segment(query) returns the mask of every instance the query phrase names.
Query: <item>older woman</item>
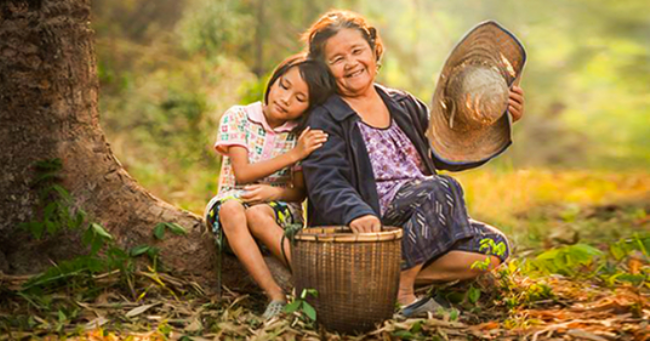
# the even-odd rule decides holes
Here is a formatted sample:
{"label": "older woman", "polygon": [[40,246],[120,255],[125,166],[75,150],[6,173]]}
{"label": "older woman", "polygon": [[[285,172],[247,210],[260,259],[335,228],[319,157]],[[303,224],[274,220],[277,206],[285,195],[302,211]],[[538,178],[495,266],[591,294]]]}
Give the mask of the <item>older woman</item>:
{"label": "older woman", "polygon": [[[438,169],[457,171],[478,166],[486,161],[462,165],[452,165],[435,158],[425,134],[428,124],[428,110],[422,102],[405,92],[386,88],[374,83],[383,51],[382,43],[377,31],[360,15],[345,11],[334,11],[326,14],[305,33],[311,57],[323,61],[328,67],[336,82],[338,92],[312,111],[308,124],[311,128],[325,131],[330,136],[325,145],[304,161],[303,168],[309,195],[309,222],[311,226],[328,225],[349,225],[354,232],[377,232],[382,225],[401,226],[404,230],[402,245],[402,269],[398,298],[398,302],[406,307],[401,312],[409,317],[433,309],[437,305],[430,299],[417,300],[413,290],[416,283],[472,278],[482,271],[470,268],[474,262],[486,260],[485,250],[480,250],[480,239],[489,238],[507,245],[506,237],[493,227],[468,219],[461,186],[453,178],[436,174]],[[515,86],[510,94],[509,110],[515,121],[523,115],[523,91]],[[502,256],[488,255],[494,267],[504,261],[508,254],[507,250]]]}

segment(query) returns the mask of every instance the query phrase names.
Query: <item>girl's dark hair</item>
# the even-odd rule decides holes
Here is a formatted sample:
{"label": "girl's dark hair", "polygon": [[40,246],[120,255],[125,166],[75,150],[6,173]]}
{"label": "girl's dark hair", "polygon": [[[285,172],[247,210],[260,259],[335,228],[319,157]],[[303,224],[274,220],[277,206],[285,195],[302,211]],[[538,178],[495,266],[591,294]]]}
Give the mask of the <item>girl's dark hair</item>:
{"label": "girl's dark hair", "polygon": [[320,61],[308,58],[306,53],[301,53],[289,57],[279,64],[273,72],[267,84],[264,96],[264,104],[268,104],[268,98],[271,88],[278,80],[281,77],[294,67],[298,68],[301,76],[307,85],[309,93],[309,104],[307,109],[303,115],[299,119],[298,125],[294,131],[299,133],[306,128],[306,122],[312,109],[316,106],[321,104],[333,93],[334,85],[334,80],[325,64]]}
{"label": "girl's dark hair", "polygon": [[382,41],[376,29],[370,25],[364,17],[354,12],[339,10],[334,10],[326,13],[311,26],[303,35],[303,40],[309,45],[309,57],[315,59],[320,60],[324,62],[325,57],[324,52],[325,46],[328,40],[339,32],[344,29],[355,29],[359,31],[372,49],[376,54],[377,62],[379,63],[384,52]]}

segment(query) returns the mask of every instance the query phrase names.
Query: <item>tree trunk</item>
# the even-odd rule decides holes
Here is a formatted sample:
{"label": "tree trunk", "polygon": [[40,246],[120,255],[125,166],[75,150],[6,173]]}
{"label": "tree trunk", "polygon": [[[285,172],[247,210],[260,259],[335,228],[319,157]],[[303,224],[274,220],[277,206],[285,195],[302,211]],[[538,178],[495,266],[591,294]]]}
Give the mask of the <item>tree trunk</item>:
{"label": "tree trunk", "polygon": [[[93,45],[93,33],[89,26],[90,0],[2,0],[0,4],[0,147],[0,218],[0,270],[9,273],[34,273],[55,261],[69,258],[87,251],[80,245],[78,236],[68,233],[38,242],[18,228],[18,224],[36,219],[35,210],[38,194],[29,185],[34,176],[33,163],[40,160],[59,158],[63,161],[63,185],[75,198],[75,205],[89,213],[89,219],[106,227],[122,247],[127,248],[142,244],[155,245],[160,248],[163,263],[178,273],[191,276],[214,289],[216,251],[211,237],[206,233],[202,219],[196,215],[176,208],[151,195],[130,177],[113,154],[99,125],[98,104],[98,83]],[[234,287],[247,286],[251,283],[243,268],[232,256],[224,259],[224,284]],[[163,241],[156,241],[151,233],[158,222],[174,222],[186,228],[188,236],[167,236]],[[282,268],[275,265],[272,270],[281,272]]]}
{"label": "tree trunk", "polygon": [[263,0],[257,0],[255,5],[255,9],[257,18],[256,23],[255,37],[254,41],[255,47],[254,54],[255,52],[255,63],[253,69],[253,71],[259,80],[263,77],[265,73],[264,66],[264,43],[265,21],[264,8],[266,5]]}

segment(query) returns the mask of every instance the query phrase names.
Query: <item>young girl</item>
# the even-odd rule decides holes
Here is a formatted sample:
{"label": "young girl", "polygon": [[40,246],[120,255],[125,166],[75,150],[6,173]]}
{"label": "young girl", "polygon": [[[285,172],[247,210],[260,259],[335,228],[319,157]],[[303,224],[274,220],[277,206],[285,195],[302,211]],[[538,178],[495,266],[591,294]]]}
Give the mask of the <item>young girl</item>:
{"label": "young girl", "polygon": [[[285,294],[273,278],[264,260],[260,249],[254,238],[264,244],[277,257],[284,261],[280,244],[284,229],[290,224],[303,224],[302,201],[306,198],[302,172],[297,163],[323,144],[328,137],[321,131],[311,131],[307,127],[297,138],[296,133],[311,107],[325,101],[333,87],[326,67],[300,54],[288,58],[277,67],[268,82],[263,102],[257,102],[244,106],[234,106],[223,115],[215,147],[218,152],[224,155],[220,176],[218,194],[206,206],[206,222],[215,235],[220,253],[223,248],[223,232],[227,238],[228,245],[271,301],[263,315],[266,320],[280,313],[285,304]],[[289,262],[289,246],[287,241],[283,246]]]}

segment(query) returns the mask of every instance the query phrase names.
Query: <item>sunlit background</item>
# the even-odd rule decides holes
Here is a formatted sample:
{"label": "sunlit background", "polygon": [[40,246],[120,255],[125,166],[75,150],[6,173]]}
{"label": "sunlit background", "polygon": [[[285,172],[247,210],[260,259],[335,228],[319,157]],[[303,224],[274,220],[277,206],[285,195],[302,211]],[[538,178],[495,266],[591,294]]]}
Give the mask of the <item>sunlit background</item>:
{"label": "sunlit background", "polygon": [[[621,201],[648,201],[650,188],[650,6],[646,0],[503,1],[405,0],[297,1],[279,0],[159,0],[155,1],[95,0],[93,6],[98,71],[101,85],[100,108],[102,124],[115,153],[127,170],[148,190],[167,201],[200,214],[206,201],[216,192],[219,159],[212,149],[220,116],[229,106],[259,101],[269,72],[285,57],[302,49],[300,34],[329,8],[351,9],[365,15],[378,29],[387,49],[378,80],[388,86],[407,90],[429,103],[442,63],[457,41],[473,26],[486,19],[495,19],[521,39],[529,55],[521,84],[526,93],[526,115],[515,127],[514,145],[502,157],[479,169],[458,175],[466,190],[470,213],[507,231],[522,245],[543,240],[554,228],[544,219],[534,219],[536,212],[551,210],[567,223],[583,211]],[[630,215],[639,219],[646,218],[650,205],[636,207]],[[595,233],[617,233],[600,227]]]}

